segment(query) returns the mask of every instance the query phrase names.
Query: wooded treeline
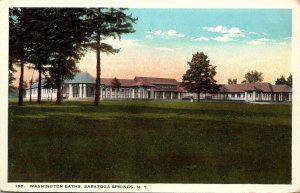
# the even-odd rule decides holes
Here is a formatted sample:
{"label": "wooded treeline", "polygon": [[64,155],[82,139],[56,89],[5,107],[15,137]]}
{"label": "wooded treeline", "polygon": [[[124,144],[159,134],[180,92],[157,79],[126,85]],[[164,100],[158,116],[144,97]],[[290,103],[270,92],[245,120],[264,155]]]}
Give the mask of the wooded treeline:
{"label": "wooded treeline", "polygon": [[120,39],[122,34],[134,32],[133,25],[138,19],[132,17],[126,8],[11,8],[9,11],[9,83],[15,80],[14,73],[16,68],[20,68],[19,91],[18,105],[23,105],[24,75],[24,68],[28,67],[38,71],[38,102],[41,102],[41,86],[42,73],[47,81],[47,85],[56,87],[57,91],[56,104],[61,104],[62,98],[62,86],[63,80],[72,78],[79,70],[76,65],[84,54],[89,51],[96,51],[96,83],[94,104],[98,106],[100,95],[101,57],[102,52],[113,54],[119,52],[119,49],[114,48],[110,45],[102,42],[105,38],[111,37]]}

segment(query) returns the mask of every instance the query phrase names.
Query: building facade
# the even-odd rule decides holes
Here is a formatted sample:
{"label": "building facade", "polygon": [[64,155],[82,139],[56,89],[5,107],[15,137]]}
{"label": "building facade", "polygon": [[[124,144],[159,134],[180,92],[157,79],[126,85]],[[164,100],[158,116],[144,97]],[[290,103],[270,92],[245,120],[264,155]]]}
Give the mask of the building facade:
{"label": "building facade", "polygon": [[[168,100],[197,99],[197,94],[193,93],[188,93],[175,79],[150,77],[136,77],[133,79],[118,79],[120,85],[118,88],[113,85],[113,78],[101,78],[100,95],[100,100],[126,99],[140,99],[163,100]],[[265,82],[263,83],[247,83],[239,84],[221,85],[219,92],[213,94],[209,93],[204,93],[200,94],[200,99],[213,100],[219,100],[240,101],[253,102],[258,101],[275,102],[292,101],[292,89],[286,85],[274,85]],[[70,100],[92,100],[95,95],[95,78],[86,72],[80,72],[71,80],[65,80],[63,84],[63,98]],[[45,81],[42,81],[42,92],[41,94],[42,100],[56,100],[56,88],[45,88]],[[37,99],[37,88],[38,84],[34,83],[31,87],[26,90],[26,99],[30,99],[30,91],[32,99]]]}
{"label": "building facade", "polygon": [[[101,78],[100,95],[100,99],[106,100],[113,99],[150,99],[173,100],[181,100],[183,96],[186,92],[175,79],[166,78],[146,77],[136,77],[133,79],[117,79],[120,83],[120,87],[116,88],[113,84],[113,78]],[[89,99],[93,99],[95,95],[95,78],[87,72],[80,72],[71,80],[65,80],[63,84],[63,98],[71,100]],[[46,88],[42,86],[42,100],[56,100],[56,88]],[[32,99],[37,99],[37,88],[38,84],[34,83],[31,87],[26,90],[26,99],[30,99],[30,91]],[[42,85],[45,83],[43,80]]]}
{"label": "building facade", "polygon": [[[253,102],[257,101],[258,102],[277,102],[292,101],[292,90],[289,86],[285,85],[273,85],[264,81],[263,83],[249,83],[237,84],[221,85],[219,92],[212,94],[208,93],[204,94],[200,94],[200,99],[223,100],[240,101]],[[185,96],[192,97],[197,100],[197,94],[189,93]]]}

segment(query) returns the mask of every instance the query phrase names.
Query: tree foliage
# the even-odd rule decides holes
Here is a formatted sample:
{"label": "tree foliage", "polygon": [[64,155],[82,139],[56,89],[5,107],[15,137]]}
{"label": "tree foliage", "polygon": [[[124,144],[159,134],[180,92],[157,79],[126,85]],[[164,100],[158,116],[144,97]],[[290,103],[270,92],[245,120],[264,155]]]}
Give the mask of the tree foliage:
{"label": "tree foliage", "polygon": [[228,84],[237,84],[237,79],[228,78]]}
{"label": "tree foliage", "polygon": [[[76,64],[88,49],[96,51],[97,59],[97,68],[96,89],[95,104],[99,104],[100,88],[100,75],[101,71],[100,60],[100,52],[111,53],[117,53],[121,49],[117,49],[106,43],[101,41],[108,37],[121,38],[122,33],[134,33],[133,24],[137,19],[126,13],[127,9],[119,8],[14,8],[10,10],[10,37],[9,41],[10,47],[9,68],[10,82],[13,82],[14,65],[18,63],[21,67],[21,73],[19,85],[23,85],[24,64],[30,63],[33,68],[38,70],[39,74],[39,97],[40,99],[41,81],[41,76],[43,73],[49,85],[56,85],[57,91],[56,104],[61,104],[61,91],[63,79],[71,78],[79,71]],[[19,104],[23,104],[22,86],[20,86],[19,97]]]}
{"label": "tree foliage", "polygon": [[292,76],[291,73],[287,79],[283,76],[282,76],[278,78],[277,79],[275,82],[276,85],[284,84],[290,86],[292,89]]}
{"label": "tree foliage", "polygon": [[117,88],[117,89],[121,87],[121,83],[116,77],[112,79],[114,80],[111,81],[111,85],[113,88]]}
{"label": "tree foliage", "polygon": [[197,52],[197,53],[193,55],[192,59],[188,64],[189,68],[183,76],[183,80],[182,84],[188,92],[198,93],[198,101],[200,98],[200,93],[208,93],[215,92],[219,90],[219,86],[216,84],[217,80],[214,80],[214,76],[216,75],[216,66],[212,66],[209,61],[207,56],[202,52]]}
{"label": "tree foliage", "polygon": [[28,54],[28,50],[30,50],[30,45],[32,41],[32,37],[34,36],[34,32],[30,30],[29,21],[32,19],[30,10],[19,8],[10,8],[9,11],[9,68],[10,82],[14,79],[13,74],[14,70],[15,72],[14,65],[20,66],[19,91],[18,101],[18,105],[23,105],[24,85],[24,67],[27,60]]}
{"label": "tree foliage", "polygon": [[261,72],[259,72],[255,70],[253,71],[248,72],[245,74],[245,78],[246,82],[251,83],[262,82],[263,80],[263,75],[262,77],[263,73]]}
{"label": "tree foliage", "polygon": [[283,84],[287,84],[288,82],[284,76],[282,76],[278,78],[277,79],[275,82],[276,85]]}
{"label": "tree foliage", "polygon": [[135,23],[137,19],[133,18],[132,15],[125,13],[127,9],[121,8],[91,8],[87,10],[85,19],[86,23],[87,34],[89,39],[88,43],[86,45],[90,48],[96,52],[96,82],[95,97],[94,104],[97,105],[99,104],[100,96],[100,87],[101,65],[101,52],[111,53],[113,54],[119,52],[119,49],[115,49],[110,45],[102,42],[105,38],[109,37],[118,38],[120,39],[122,34],[127,33],[132,33],[136,31],[133,28],[133,23]]}

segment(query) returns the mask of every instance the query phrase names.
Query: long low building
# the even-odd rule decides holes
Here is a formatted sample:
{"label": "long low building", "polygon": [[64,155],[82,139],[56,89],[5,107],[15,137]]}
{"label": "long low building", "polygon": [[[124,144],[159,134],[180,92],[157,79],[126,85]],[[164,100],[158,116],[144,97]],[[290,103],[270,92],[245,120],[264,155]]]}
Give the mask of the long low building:
{"label": "long low building", "polygon": [[[186,92],[175,79],[167,78],[145,77],[136,77],[133,79],[117,79],[120,83],[119,89],[113,85],[114,78],[101,78],[100,95],[100,99],[150,99],[173,100],[181,100],[183,96]],[[72,100],[81,99],[90,99],[94,98],[95,90],[95,78],[87,72],[80,72],[75,75],[74,79],[70,80],[65,80],[63,84],[63,98]],[[43,86],[41,96],[43,100],[56,100],[56,88],[46,88]],[[26,98],[29,99],[31,94],[32,99],[37,99],[37,90],[38,84],[34,83],[31,87],[26,90]],[[42,85],[45,83],[43,80]]]}
{"label": "long low building", "polygon": [[[197,94],[193,93],[189,93],[182,87],[181,87],[179,82],[171,78],[143,77],[136,77],[133,79],[117,79],[121,85],[117,87],[113,84],[114,78],[101,78],[100,95],[100,99],[153,99],[168,100],[197,99]],[[216,93],[205,93],[200,94],[200,99],[213,100],[245,101],[251,102],[258,101],[272,101],[277,102],[288,101],[292,101],[292,89],[286,85],[274,85],[264,82],[262,83],[248,83],[238,84],[220,85],[220,90]],[[87,72],[80,72],[71,80],[65,80],[63,84],[63,98],[71,100],[84,99],[93,99],[95,92],[95,78]],[[47,88],[43,86],[41,92],[42,100],[56,100],[56,88]],[[37,99],[37,90],[38,84],[34,83],[31,87],[26,90],[26,98],[29,99],[31,94],[32,99]],[[42,81],[42,86],[46,82]]]}
{"label": "long low building", "polygon": [[[266,82],[260,83],[246,83],[238,84],[220,85],[220,89],[219,92],[213,94],[209,93],[203,93],[199,95],[201,100],[205,99],[212,100],[222,100],[241,101],[256,102],[254,101],[264,102],[262,101],[271,102],[275,102],[292,101],[292,89],[287,85],[273,85]],[[197,100],[197,95],[193,93],[187,93],[186,96]]]}

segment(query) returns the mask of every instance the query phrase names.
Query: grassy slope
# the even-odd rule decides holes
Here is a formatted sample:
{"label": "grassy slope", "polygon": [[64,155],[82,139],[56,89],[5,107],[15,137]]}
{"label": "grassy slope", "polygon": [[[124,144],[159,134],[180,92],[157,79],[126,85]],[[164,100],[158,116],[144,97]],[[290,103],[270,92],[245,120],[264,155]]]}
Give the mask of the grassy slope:
{"label": "grassy slope", "polygon": [[104,101],[98,108],[89,103],[81,102],[68,102],[61,106],[57,106],[49,103],[29,105],[22,107],[11,105],[9,109],[9,181],[62,182],[115,182],[176,183],[291,183],[291,105],[265,105],[222,103],[155,102],[145,101]]}

